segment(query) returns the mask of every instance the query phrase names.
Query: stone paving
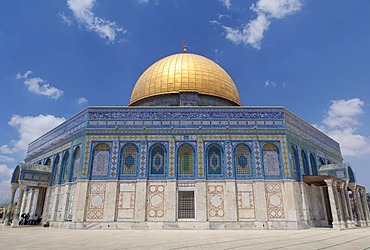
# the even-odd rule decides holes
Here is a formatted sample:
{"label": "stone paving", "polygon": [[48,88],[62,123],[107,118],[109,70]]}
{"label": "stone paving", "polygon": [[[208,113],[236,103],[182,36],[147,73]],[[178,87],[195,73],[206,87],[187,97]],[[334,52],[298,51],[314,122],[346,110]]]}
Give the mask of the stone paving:
{"label": "stone paving", "polygon": [[151,249],[149,250],[159,249],[276,249],[366,249],[370,250],[370,227],[338,231],[331,229],[318,229],[296,230],[247,230],[165,230],[73,230],[52,228],[32,227],[12,228],[0,226],[0,249]]}

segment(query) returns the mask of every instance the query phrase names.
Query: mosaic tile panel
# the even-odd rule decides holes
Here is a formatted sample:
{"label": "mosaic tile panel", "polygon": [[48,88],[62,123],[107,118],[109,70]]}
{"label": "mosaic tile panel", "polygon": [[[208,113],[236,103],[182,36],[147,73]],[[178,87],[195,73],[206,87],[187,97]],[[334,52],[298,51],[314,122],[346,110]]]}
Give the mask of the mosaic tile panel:
{"label": "mosaic tile panel", "polygon": [[80,172],[80,162],[81,152],[80,147],[75,148],[74,157],[72,164],[73,168],[72,180],[74,181],[78,179]]}
{"label": "mosaic tile panel", "polygon": [[54,206],[55,194],[56,188],[50,187],[50,191],[48,201],[47,218],[48,221],[52,221],[52,214],[54,210]]}
{"label": "mosaic tile panel", "polygon": [[193,150],[190,145],[185,144],[181,146],[178,152],[179,162],[179,175],[193,175],[194,173],[194,154]]}
{"label": "mosaic tile panel", "polygon": [[149,218],[154,217],[160,217],[160,218],[164,217],[165,213],[164,204],[164,196],[165,186],[163,185],[156,184],[153,184],[149,185],[149,190],[148,209],[148,216]]}
{"label": "mosaic tile panel", "polygon": [[239,219],[250,219],[255,218],[255,212],[254,197],[253,184],[244,184],[239,183],[238,185],[237,183],[237,203],[238,209]]}
{"label": "mosaic tile panel", "polygon": [[208,149],[207,164],[207,173],[210,175],[218,175],[222,174],[222,156],[220,148],[219,148],[216,146],[212,146]]}
{"label": "mosaic tile panel", "polygon": [[266,198],[268,214],[268,218],[271,219],[284,219],[285,217],[284,206],[283,202],[282,189],[282,184],[278,182],[266,182],[265,184],[266,194]]}
{"label": "mosaic tile panel", "polygon": [[135,207],[135,203],[136,187],[134,183],[121,183],[120,185],[120,189],[118,197],[118,200],[117,215],[119,219],[133,219],[134,217]]}
{"label": "mosaic tile panel", "polygon": [[161,146],[157,145],[159,146],[155,146],[151,151],[150,173],[150,174],[155,175],[163,175],[165,172],[165,153],[164,149]]}
{"label": "mosaic tile panel", "polygon": [[131,143],[126,145],[122,148],[121,155],[121,174],[124,175],[136,175],[137,164],[138,160],[138,152],[137,147],[133,144]]}
{"label": "mosaic tile panel", "polygon": [[118,154],[118,150],[119,146],[118,142],[114,142],[113,145],[112,150],[113,148],[112,157],[112,164],[110,174],[111,177],[116,177],[117,175],[117,170]]}
{"label": "mosaic tile panel", "polygon": [[83,160],[82,177],[87,177],[88,166],[89,162],[90,155],[91,143],[90,137],[87,137],[85,149],[84,159]]}
{"label": "mosaic tile panel", "polygon": [[226,165],[227,175],[228,177],[232,177],[233,175],[232,163],[233,159],[232,154],[232,147],[230,142],[227,142],[225,147],[226,149]]}
{"label": "mosaic tile panel", "polygon": [[283,160],[284,168],[285,177],[291,177],[291,174],[288,161],[288,155],[287,151],[286,140],[284,136],[282,136],[281,139],[281,144]]}
{"label": "mosaic tile panel", "polygon": [[73,217],[74,204],[74,200],[76,192],[76,184],[72,184],[74,185],[71,185],[69,197],[68,198],[66,216],[66,220],[71,221]]}
{"label": "mosaic tile panel", "polygon": [[239,144],[235,149],[235,158],[236,174],[240,176],[246,176],[251,175],[251,171],[250,154],[249,148],[244,144]]}
{"label": "mosaic tile panel", "polygon": [[109,163],[110,157],[110,149],[108,145],[104,143],[102,143],[95,146],[93,154],[92,166],[91,175],[96,177],[103,176],[107,176],[108,172]]}
{"label": "mosaic tile panel", "polygon": [[57,206],[57,220],[60,221],[64,220],[64,217],[63,208],[65,205],[65,197],[66,199],[65,189],[68,187],[64,186],[61,186],[59,190],[59,192],[57,200],[58,205]]}
{"label": "mosaic tile panel", "polygon": [[169,174],[168,172],[169,177],[174,177],[175,175],[175,152],[174,137],[170,137],[169,146]]}
{"label": "mosaic tile panel", "polygon": [[146,175],[146,142],[141,142],[140,149],[140,177],[145,177]]}
{"label": "mosaic tile panel", "polygon": [[254,154],[254,158],[256,170],[256,176],[258,177],[262,177],[262,172],[261,161],[260,150],[260,146],[258,142],[254,142],[253,144]]}
{"label": "mosaic tile panel", "polygon": [[212,218],[219,217],[223,217],[224,215],[224,186],[222,185],[212,184],[214,185],[208,185],[208,207],[210,219]]}
{"label": "mosaic tile panel", "polygon": [[203,161],[204,163],[203,148],[203,140],[202,136],[199,136],[198,139],[197,143],[198,147],[198,176],[200,177],[204,177],[204,168]]}
{"label": "mosaic tile panel", "polygon": [[104,211],[105,195],[106,185],[107,184],[98,182],[96,183],[90,183],[90,187],[89,192],[87,210],[87,219],[91,220],[98,219],[103,219],[104,217]]}

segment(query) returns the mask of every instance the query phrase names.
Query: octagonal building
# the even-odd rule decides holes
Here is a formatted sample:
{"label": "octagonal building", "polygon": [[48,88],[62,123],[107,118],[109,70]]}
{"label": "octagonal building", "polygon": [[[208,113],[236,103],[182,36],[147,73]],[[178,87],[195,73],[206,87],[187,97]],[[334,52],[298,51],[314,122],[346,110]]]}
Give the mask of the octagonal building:
{"label": "octagonal building", "polygon": [[[364,187],[357,185],[352,168],[343,162],[339,144],[294,114],[283,107],[259,107],[241,106],[238,89],[229,75],[220,65],[203,56],[185,52],[168,56],[154,63],[139,77],[132,92],[129,105],[121,107],[88,107],[30,144],[25,161],[17,166],[12,177],[12,194],[6,223],[17,226],[19,215],[25,212],[42,215],[42,222],[54,227],[81,229],[295,229],[318,227],[348,228],[368,225],[370,220]],[[14,198],[17,188],[19,193],[19,202],[15,205]]]}

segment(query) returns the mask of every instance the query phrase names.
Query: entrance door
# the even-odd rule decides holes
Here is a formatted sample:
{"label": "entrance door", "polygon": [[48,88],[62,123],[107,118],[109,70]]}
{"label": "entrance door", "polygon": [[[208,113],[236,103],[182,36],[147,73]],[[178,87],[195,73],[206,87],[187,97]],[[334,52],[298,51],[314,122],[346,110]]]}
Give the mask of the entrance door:
{"label": "entrance door", "polygon": [[194,195],[194,191],[179,191],[178,194],[178,218],[181,219],[194,219],[195,217],[195,210]]}

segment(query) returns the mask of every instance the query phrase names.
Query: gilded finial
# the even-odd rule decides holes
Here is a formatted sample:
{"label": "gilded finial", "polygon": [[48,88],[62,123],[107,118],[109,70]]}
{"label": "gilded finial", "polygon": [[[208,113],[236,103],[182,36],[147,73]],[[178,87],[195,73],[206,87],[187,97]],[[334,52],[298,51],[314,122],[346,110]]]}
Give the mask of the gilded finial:
{"label": "gilded finial", "polygon": [[187,42],[185,41],[183,42],[184,46],[183,52],[186,53],[187,53]]}

